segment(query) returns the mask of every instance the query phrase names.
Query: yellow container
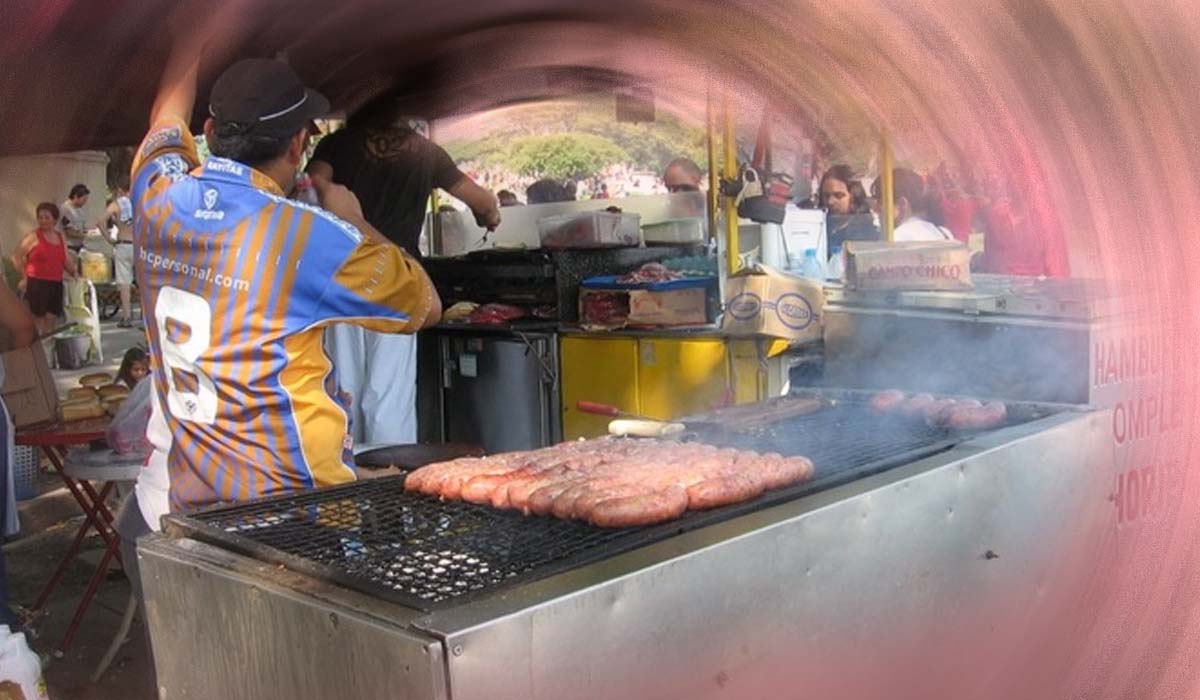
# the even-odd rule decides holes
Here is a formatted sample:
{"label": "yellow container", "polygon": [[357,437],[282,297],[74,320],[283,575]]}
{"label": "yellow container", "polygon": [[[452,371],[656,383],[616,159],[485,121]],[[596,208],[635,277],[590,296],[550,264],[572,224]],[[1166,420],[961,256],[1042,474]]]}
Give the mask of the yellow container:
{"label": "yellow container", "polygon": [[607,434],[607,426],[611,418],[582,412],[577,409],[577,402],[582,400],[609,404],[629,413],[640,414],[637,392],[638,343],[636,339],[624,337],[604,337],[568,336],[561,341],[561,389],[563,420],[563,437],[568,440],[583,437],[595,437]]}
{"label": "yellow container", "polygon": [[94,283],[104,283],[112,280],[111,263],[107,256],[101,253],[89,251],[83,251],[80,256],[80,264],[82,276]]}
{"label": "yellow container", "polygon": [[564,439],[606,435],[610,417],[583,413],[576,408],[580,400],[608,404],[626,412],[664,420],[709,411],[728,402],[745,403],[764,399],[765,382],[759,378],[760,354],[751,340],[737,340],[715,336],[630,335],[587,335],[565,336],[561,343],[561,390]]}

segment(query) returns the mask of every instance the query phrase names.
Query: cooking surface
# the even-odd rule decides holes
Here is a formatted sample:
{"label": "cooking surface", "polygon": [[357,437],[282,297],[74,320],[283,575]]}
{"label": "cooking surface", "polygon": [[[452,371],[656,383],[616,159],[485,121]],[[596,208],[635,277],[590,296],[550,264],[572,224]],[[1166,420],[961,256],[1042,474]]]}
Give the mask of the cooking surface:
{"label": "cooking surface", "polygon": [[[858,479],[948,449],[970,435],[926,427],[922,422],[873,415],[862,402],[866,394],[833,391],[821,393],[835,402],[826,410],[743,433],[712,432],[693,436],[708,442],[759,451],[806,456],[813,461],[817,472],[813,481],[765,494],[748,502],[709,511],[690,513],[676,521],[644,528],[608,530],[548,517],[526,517],[516,512],[461,502],[447,502],[403,491],[403,477],[364,481],[323,490],[168,518],[168,529],[172,534],[190,536],[422,611],[445,607],[516,584],[537,579],[655,542],[679,533]],[[1055,409],[1024,406],[1010,408],[1011,424],[1052,414]]]}

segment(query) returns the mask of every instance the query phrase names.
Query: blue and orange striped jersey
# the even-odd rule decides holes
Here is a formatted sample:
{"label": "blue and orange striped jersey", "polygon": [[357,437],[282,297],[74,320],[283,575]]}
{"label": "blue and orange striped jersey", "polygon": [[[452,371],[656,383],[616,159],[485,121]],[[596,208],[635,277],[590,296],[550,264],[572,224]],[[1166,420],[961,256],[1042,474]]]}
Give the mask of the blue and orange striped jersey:
{"label": "blue and orange striped jersey", "polygon": [[195,144],[185,124],[171,121],[153,127],[136,154],[132,172],[135,260],[142,305],[147,321],[153,372],[171,440],[167,449],[171,508],[177,511],[219,502],[233,502],[353,480],[347,440],[347,413],[339,401],[335,374],[323,347],[324,326],[345,321],[383,332],[416,332],[428,315],[434,295],[427,278],[397,247],[366,241],[355,227],[319,208],[286,199],[276,182],[242,163],[212,156],[200,167]]}

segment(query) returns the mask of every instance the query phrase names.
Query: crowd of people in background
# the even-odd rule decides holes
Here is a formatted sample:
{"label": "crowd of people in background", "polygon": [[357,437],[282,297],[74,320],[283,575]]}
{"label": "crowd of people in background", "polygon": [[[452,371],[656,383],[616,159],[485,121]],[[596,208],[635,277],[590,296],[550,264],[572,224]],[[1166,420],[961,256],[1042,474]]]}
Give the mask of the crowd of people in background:
{"label": "crowd of people in background", "polygon": [[[983,249],[972,265],[977,271],[1012,275],[1062,277],[1069,276],[1065,242],[1054,212],[1030,202],[1027,193],[1008,175],[979,176],[957,172],[944,162],[926,176],[908,168],[895,168],[893,174],[894,241],[956,241],[972,245],[973,234],[983,235]],[[799,202],[802,208],[822,208],[827,212],[828,250],[854,240],[881,240],[881,179],[873,178],[868,196],[863,178],[849,166],[840,163],[826,169],[813,196]]]}
{"label": "crowd of people in background", "polygon": [[[460,169],[470,178],[484,187],[497,193],[501,206],[512,206],[532,202],[528,193],[531,187],[541,194],[534,194],[534,198],[546,196],[547,182],[551,182],[564,190],[571,200],[586,200],[616,198],[628,196],[661,194],[666,193],[668,189],[659,173],[640,169],[628,164],[615,164],[606,167],[594,175],[579,178],[553,179],[520,175],[501,167],[485,165],[475,161],[467,161],[459,164]],[[559,193],[550,193],[554,197],[566,196]],[[562,201],[560,198],[541,201]]]}
{"label": "crowd of people in background", "polygon": [[[986,245],[973,263],[978,271],[1017,275],[1069,276],[1065,246],[1052,214],[1030,205],[1007,175],[986,177],[959,173],[944,162],[925,176],[908,167],[893,170],[894,241],[957,241],[971,245],[973,234],[982,234]],[[669,162],[660,176],[625,165],[611,165],[592,177],[563,181],[519,176],[499,168],[469,163],[462,167],[485,187],[495,188],[501,206],[702,190],[706,179],[700,167],[686,157]],[[803,208],[823,208],[827,213],[828,250],[832,253],[848,241],[881,240],[881,178],[872,177],[869,194],[863,177],[846,164],[834,164],[823,173],[811,196],[796,203]],[[517,193],[524,192],[524,202]]]}

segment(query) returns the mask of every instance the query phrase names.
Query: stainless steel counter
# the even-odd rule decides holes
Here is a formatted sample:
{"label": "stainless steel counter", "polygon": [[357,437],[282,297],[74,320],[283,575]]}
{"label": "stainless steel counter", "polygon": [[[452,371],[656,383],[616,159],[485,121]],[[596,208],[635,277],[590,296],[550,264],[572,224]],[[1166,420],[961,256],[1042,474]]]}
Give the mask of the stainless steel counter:
{"label": "stainless steel counter", "polygon": [[967,439],[946,451],[846,484],[681,534],[607,559],[428,613],[390,604],[185,538],[150,537],[139,551],[163,698],[210,696],[253,700],[293,696],[450,698],[462,700],[633,698],[898,697],[1003,697],[973,692],[990,679],[1003,679],[1012,697],[1053,697],[1069,632],[1090,613],[1078,594],[1090,569],[1080,564],[1107,544],[1111,480],[1093,478],[1113,469],[1108,412],[1066,412]]}

